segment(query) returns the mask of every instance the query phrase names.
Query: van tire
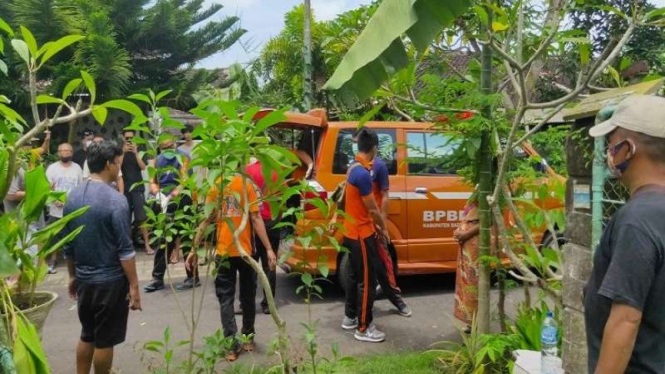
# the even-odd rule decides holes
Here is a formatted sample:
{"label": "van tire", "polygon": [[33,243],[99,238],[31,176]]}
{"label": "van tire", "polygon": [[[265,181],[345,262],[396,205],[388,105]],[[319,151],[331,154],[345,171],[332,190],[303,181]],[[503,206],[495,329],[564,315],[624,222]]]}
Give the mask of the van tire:
{"label": "van tire", "polygon": [[349,254],[345,253],[340,255],[341,256],[338,264],[337,277],[337,283],[341,288],[345,295],[346,294],[349,286],[350,268],[351,266]]}

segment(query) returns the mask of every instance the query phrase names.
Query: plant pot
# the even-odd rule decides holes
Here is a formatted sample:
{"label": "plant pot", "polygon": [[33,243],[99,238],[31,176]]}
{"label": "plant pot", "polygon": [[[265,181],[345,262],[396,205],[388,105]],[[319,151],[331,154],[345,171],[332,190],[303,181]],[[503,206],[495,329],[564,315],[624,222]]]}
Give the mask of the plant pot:
{"label": "plant pot", "polygon": [[41,336],[43,326],[54,304],[58,297],[58,294],[50,291],[35,291],[34,296],[34,302],[36,305],[30,308],[21,311],[25,316],[35,327],[39,335]]}

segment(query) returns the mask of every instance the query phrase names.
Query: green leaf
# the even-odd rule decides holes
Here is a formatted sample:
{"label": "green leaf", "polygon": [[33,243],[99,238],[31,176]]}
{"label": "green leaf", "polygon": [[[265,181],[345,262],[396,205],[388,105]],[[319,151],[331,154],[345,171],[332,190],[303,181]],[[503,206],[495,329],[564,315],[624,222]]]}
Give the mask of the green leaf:
{"label": "green leaf", "polygon": [[616,69],[611,66],[608,66],[607,68],[609,73],[612,77],[618,88],[622,86],[622,81],[619,73]]}
{"label": "green leaf", "polygon": [[329,269],[328,265],[324,264],[322,264],[318,266],[318,269],[322,277],[328,277],[329,273]]}
{"label": "green leaf", "polygon": [[2,30],[6,32],[10,37],[14,37],[14,33],[10,26],[1,18],[0,19],[0,30]]}
{"label": "green leaf", "polygon": [[23,38],[27,45],[31,54],[33,57],[37,56],[38,49],[36,40],[31,32],[26,28],[24,26],[20,26],[20,29],[23,36]]}
{"label": "green leaf", "polygon": [[155,101],[158,102],[162,99],[168,95],[173,91],[171,90],[166,90],[157,94],[155,98]]}
{"label": "green leaf", "polygon": [[487,11],[481,6],[476,5],[473,8],[483,25],[488,25],[489,23],[489,17]]}
{"label": "green leaf", "polygon": [[39,254],[39,258],[46,258],[55,252],[59,250],[65,245],[72,241],[84,228],[84,226],[80,226],[71,232],[66,236],[58,241],[58,242],[51,246],[45,246],[40,249]]}
{"label": "green leaf", "polygon": [[285,120],[288,118],[284,115],[285,110],[276,110],[278,111],[273,111],[264,117],[260,119],[258,123],[256,124],[252,133],[254,135],[260,134],[270,127]]}
{"label": "green leaf", "polygon": [[324,87],[324,89],[335,91],[340,98],[348,104],[354,104],[368,97],[386,81],[393,74],[409,65],[410,59],[402,39],[405,33],[418,51],[424,51],[443,28],[450,25],[471,6],[471,0],[451,0],[444,2],[437,0],[383,0],[366,26]]}
{"label": "green leaf", "polygon": [[30,54],[28,45],[22,40],[16,39],[12,39],[11,42],[13,48],[21,58],[24,61],[28,64],[30,64]]}
{"label": "green leaf", "polygon": [[96,85],[93,78],[92,77],[89,73],[85,71],[81,71],[81,74],[84,82],[90,93],[91,97],[90,105],[94,104],[94,103],[96,99]]}
{"label": "green leaf", "polygon": [[645,18],[648,20],[665,15],[665,7],[662,7],[649,12],[649,13],[646,14]]}
{"label": "green leaf", "polygon": [[309,273],[303,273],[301,276],[301,281],[307,286],[311,286],[313,281],[313,278],[311,274]]}
{"label": "green leaf", "polygon": [[41,58],[40,62],[40,66],[42,65],[52,58],[52,57],[71,45],[85,38],[84,36],[80,35],[70,35],[63,37],[49,45],[48,49],[45,49],[44,55]]}
{"label": "green leaf", "polygon": [[34,222],[39,218],[43,210],[50,191],[50,185],[46,176],[43,165],[40,165],[24,174],[26,193],[22,206],[22,218],[29,222]]}
{"label": "green leaf", "polygon": [[24,317],[22,313],[18,313],[16,320],[18,333],[17,338],[14,343],[14,361],[18,373],[50,374],[51,372],[38,334],[35,327]]}
{"label": "green leaf", "polygon": [[501,32],[506,30],[510,27],[507,25],[497,21],[493,21],[492,24],[492,30],[495,32]]}
{"label": "green leaf", "polygon": [[103,107],[116,109],[124,111],[131,114],[137,118],[144,119],[148,120],[143,113],[139,106],[132,102],[127,100],[112,100],[107,102],[102,105]]}
{"label": "green leaf", "polygon": [[580,44],[578,48],[579,49],[580,57],[580,61],[582,65],[585,65],[590,61],[591,49],[589,44]]}
{"label": "green leaf", "polygon": [[38,95],[36,99],[37,104],[65,104],[64,100],[48,95],[41,94],[43,95]]}
{"label": "green leaf", "polygon": [[92,114],[95,119],[102,125],[104,124],[108,114],[108,110],[104,107],[100,106],[96,106],[92,111]]}
{"label": "green leaf", "polygon": [[367,122],[373,118],[386,104],[385,102],[378,104],[364,114],[360,119],[358,124],[358,128],[361,128]]}
{"label": "green leaf", "polygon": [[0,147],[0,191],[4,191],[7,183],[7,177],[9,166],[9,161],[8,163],[9,155],[8,151],[6,147]]}
{"label": "green leaf", "polygon": [[629,57],[624,57],[621,59],[619,71],[623,71],[630,67],[633,63],[632,59]]}
{"label": "green leaf", "polygon": [[141,94],[133,94],[129,96],[128,95],[128,99],[137,100],[145,102],[152,105],[152,103],[150,99],[147,95]]}
{"label": "green leaf", "polygon": [[83,81],[80,77],[75,79],[71,80],[65,87],[63,91],[62,98],[64,100],[65,100],[80,86]]}

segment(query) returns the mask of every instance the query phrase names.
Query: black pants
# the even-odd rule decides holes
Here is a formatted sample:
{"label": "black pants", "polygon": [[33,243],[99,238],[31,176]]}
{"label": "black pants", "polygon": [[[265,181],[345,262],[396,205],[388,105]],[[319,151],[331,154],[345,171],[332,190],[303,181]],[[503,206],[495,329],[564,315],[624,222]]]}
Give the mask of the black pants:
{"label": "black pants", "polygon": [[378,256],[377,252],[378,248],[376,237],[372,235],[366,238],[356,240],[344,237],[344,245],[350,252],[350,261],[351,261],[349,285],[346,295],[345,312],[346,316],[350,318],[358,317],[358,331],[363,332],[372,322],[373,318],[372,311],[375,298],[376,287],[375,268],[374,262],[378,261]]}
{"label": "black pants", "polygon": [[[163,238],[158,241],[159,244],[154,256],[153,269],[152,276],[155,281],[163,281],[167,266],[167,262],[169,261],[173,251],[176,246],[176,237],[173,237],[171,242],[166,242],[166,248],[162,248]],[[186,195],[180,195],[181,197],[178,204],[172,203],[168,205],[166,214],[172,218],[177,210],[183,211],[184,207],[193,205],[190,197]],[[187,240],[181,240],[181,247],[185,260],[191,248],[190,246],[186,244]],[[195,268],[194,272],[187,270],[187,278],[191,280],[195,275],[198,280],[198,273]],[[181,228],[176,225],[176,229],[180,232]]]}
{"label": "black pants", "polygon": [[[263,271],[265,272],[268,278],[273,298],[275,297],[276,283],[276,269],[271,271],[269,264],[267,250],[259,238],[255,235],[255,243],[258,257],[261,263]],[[280,228],[272,228],[279,222],[275,221],[268,221],[264,220],[267,234],[272,248],[276,256],[279,247],[281,236],[281,232]],[[264,296],[261,305],[266,307],[268,304],[264,289]]]}
{"label": "black pants", "polygon": [[[401,297],[399,288],[396,288],[392,286],[388,276],[392,276],[396,278],[396,273],[394,267],[391,275],[385,263],[381,259],[378,252],[375,260],[374,258],[372,262],[376,276],[376,279],[381,287],[386,298],[395,306],[399,308],[405,305]],[[376,251],[387,251],[394,266],[395,266],[396,262],[391,254],[389,249],[387,248],[389,244],[384,241],[382,245],[386,247],[382,249],[380,244]]]}
{"label": "black pants", "polygon": [[238,331],[234,311],[234,307],[237,273],[239,278],[239,297],[242,309],[243,320],[241,334],[248,335],[255,333],[254,325],[256,313],[256,305],[255,301],[257,284],[257,276],[254,270],[245,262],[239,257],[230,257],[222,259],[219,256],[216,260],[217,274],[215,281],[215,289],[216,295],[220,304],[220,313],[224,337],[235,337]]}

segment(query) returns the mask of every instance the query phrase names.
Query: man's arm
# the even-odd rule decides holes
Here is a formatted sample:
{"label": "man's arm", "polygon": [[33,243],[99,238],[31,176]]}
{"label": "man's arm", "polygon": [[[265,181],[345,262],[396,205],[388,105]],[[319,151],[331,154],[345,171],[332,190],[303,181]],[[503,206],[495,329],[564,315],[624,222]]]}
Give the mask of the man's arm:
{"label": "man's arm", "polygon": [[131,237],[131,229],[129,221],[127,218],[129,215],[129,208],[127,203],[124,199],[118,203],[112,214],[113,233],[117,236],[118,255],[124,272],[129,282],[130,294],[130,308],[133,310],[141,310],[138,276],[136,270],[135,253]]}
{"label": "man's arm", "polygon": [[259,238],[266,249],[268,257],[270,269],[274,270],[276,266],[276,257],[274,248],[272,248],[263,220],[258,212],[251,212],[250,215],[251,222],[254,232]]}
{"label": "man's arm", "polygon": [[613,303],[610,315],[605,326],[602,344],[599,357],[598,363],[595,370],[595,374],[623,374],[627,367],[631,357],[641,321],[642,316],[642,312],[625,304]]}
{"label": "man's arm", "polygon": [[43,142],[40,148],[39,149],[39,156],[44,155],[42,154],[48,153],[50,147],[51,133],[50,131],[45,131],[45,137]]}
{"label": "man's arm", "polygon": [[384,220],[384,224],[385,224],[387,228],[388,214],[388,212],[390,204],[389,197],[389,191],[388,189],[381,191],[381,200],[380,204],[381,208],[381,212]]}
{"label": "man's arm", "polygon": [[12,180],[10,187],[6,196],[6,199],[10,201],[20,201],[24,199],[26,194],[24,184],[24,177],[23,173],[20,169]]}
{"label": "man's arm", "polygon": [[362,200],[364,205],[368,211],[370,215],[374,221],[385,234],[387,229],[382,215],[378,208],[375,200],[372,194],[368,194],[370,195],[363,196]]}
{"label": "man's arm", "polygon": [[139,284],[136,267],[136,260],[135,255],[129,259],[121,260],[121,265],[129,283],[130,293],[130,310],[142,310],[140,298]]}
{"label": "man's arm", "polygon": [[118,190],[120,194],[124,194],[125,189],[124,182],[124,181],[121,175],[118,175],[117,180],[116,178],[116,183],[118,187]]}

